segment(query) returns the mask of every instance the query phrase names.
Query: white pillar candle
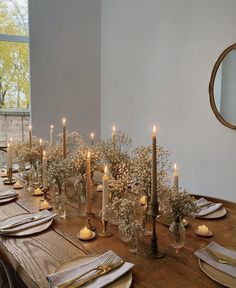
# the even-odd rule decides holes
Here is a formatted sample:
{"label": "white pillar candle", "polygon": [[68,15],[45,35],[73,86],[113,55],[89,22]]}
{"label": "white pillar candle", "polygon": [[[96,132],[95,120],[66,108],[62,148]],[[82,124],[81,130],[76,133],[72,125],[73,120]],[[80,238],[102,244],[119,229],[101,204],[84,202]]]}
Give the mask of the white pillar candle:
{"label": "white pillar candle", "polygon": [[48,184],[47,177],[47,160],[46,153],[47,152],[43,151],[43,188],[47,188]]}
{"label": "white pillar candle", "polygon": [[50,145],[53,145],[53,135],[54,127],[52,124],[50,127],[50,143],[49,141]]}
{"label": "white pillar candle", "polygon": [[179,189],[179,170],[176,163],[174,163],[173,178],[173,186],[174,190],[178,191]]}
{"label": "white pillar candle", "polygon": [[79,234],[80,238],[85,239],[86,239],[90,238],[91,234],[91,230],[89,228],[85,227],[82,229],[81,229]]}
{"label": "white pillar candle", "polygon": [[48,204],[47,200],[45,200],[41,203],[40,208],[42,210],[50,208],[49,207],[49,202]]}
{"label": "white pillar candle", "polygon": [[208,235],[208,227],[204,225],[200,226],[199,225],[197,231],[199,235],[205,236]]}
{"label": "white pillar candle", "polygon": [[106,165],[104,169],[103,184],[103,192],[102,196],[103,194],[102,201],[102,208],[105,209],[105,208],[108,204],[108,182],[109,178],[107,172],[107,167]]}
{"label": "white pillar candle", "polygon": [[146,196],[144,195],[142,197],[141,195],[140,201],[141,206],[142,205],[146,205]]}

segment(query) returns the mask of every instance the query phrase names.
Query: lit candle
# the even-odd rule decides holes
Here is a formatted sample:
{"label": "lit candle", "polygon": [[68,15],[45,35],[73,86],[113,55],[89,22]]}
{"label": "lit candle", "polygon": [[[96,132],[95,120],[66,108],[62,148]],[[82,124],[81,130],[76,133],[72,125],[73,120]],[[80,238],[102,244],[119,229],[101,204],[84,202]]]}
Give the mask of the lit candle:
{"label": "lit candle", "polygon": [[29,144],[30,150],[32,147],[32,127],[33,126],[29,125]]}
{"label": "lit candle", "polygon": [[108,204],[108,182],[109,178],[107,172],[107,167],[106,165],[104,169],[103,184],[103,192],[102,197],[103,195],[102,200],[102,208],[105,209],[105,208]]}
{"label": "lit candle", "polygon": [[43,155],[43,142],[41,138],[39,139],[40,149],[40,162],[42,165]]}
{"label": "lit candle", "polygon": [[41,189],[40,188],[36,188],[34,191],[34,195],[42,195],[43,193]]}
{"label": "lit candle", "polygon": [[62,120],[62,127],[63,141],[63,156],[65,160],[66,157],[66,120],[64,117]]}
{"label": "lit candle", "polygon": [[47,162],[46,151],[43,151],[43,188],[47,188],[48,184],[47,177]]}
{"label": "lit candle", "polygon": [[44,210],[49,208],[49,204],[47,200],[45,200],[41,203],[40,208],[42,210]]}
{"label": "lit candle", "polygon": [[92,204],[91,200],[92,196],[92,191],[91,174],[91,161],[90,152],[88,152],[87,157],[86,175],[86,188],[87,204],[87,213],[89,216],[92,212]]}
{"label": "lit candle", "polygon": [[157,193],[157,173],[156,152],[156,126],[154,125],[152,133],[152,184],[151,203],[151,214],[153,215],[157,215],[158,210]]}
{"label": "lit candle", "polygon": [[142,196],[140,199],[140,204],[142,205],[146,205],[146,196]]}
{"label": "lit candle", "polygon": [[94,135],[95,137],[94,133],[92,133],[90,134],[91,138],[91,145],[94,145]]}
{"label": "lit candle", "polygon": [[177,191],[179,190],[179,171],[176,163],[174,163],[173,179],[173,189]]}
{"label": "lit candle", "polygon": [[207,226],[203,225],[202,226],[198,226],[197,233],[200,235],[204,236],[208,235],[208,231],[209,231]]}
{"label": "lit candle", "polygon": [[54,127],[52,124],[50,127],[50,145],[53,145],[53,135]]}
{"label": "lit candle", "polygon": [[112,131],[112,142],[114,143],[115,138],[115,134],[116,128],[113,124]]}
{"label": "lit candle", "polygon": [[85,239],[86,239],[90,238],[91,234],[91,230],[89,228],[85,227],[82,229],[81,229],[79,234],[80,238]]}

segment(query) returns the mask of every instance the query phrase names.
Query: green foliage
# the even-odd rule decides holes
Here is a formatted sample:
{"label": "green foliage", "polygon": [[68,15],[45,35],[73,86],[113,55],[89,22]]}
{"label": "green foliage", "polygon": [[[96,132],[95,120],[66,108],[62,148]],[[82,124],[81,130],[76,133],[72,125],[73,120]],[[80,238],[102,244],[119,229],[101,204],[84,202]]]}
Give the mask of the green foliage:
{"label": "green foliage", "polygon": [[[28,43],[8,42],[2,41],[0,44],[0,109],[11,107],[20,108],[29,108],[30,101],[29,90],[29,47]],[[0,34],[4,34],[24,36],[28,34],[27,0],[15,1],[17,0],[10,0],[2,1],[0,0]]]}

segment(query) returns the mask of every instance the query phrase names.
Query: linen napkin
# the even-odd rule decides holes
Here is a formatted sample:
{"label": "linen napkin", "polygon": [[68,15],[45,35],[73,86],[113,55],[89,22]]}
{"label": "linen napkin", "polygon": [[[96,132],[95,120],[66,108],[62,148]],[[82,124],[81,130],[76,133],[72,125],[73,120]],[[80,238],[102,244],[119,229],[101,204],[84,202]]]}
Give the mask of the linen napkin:
{"label": "linen napkin", "polygon": [[211,249],[219,252],[236,260],[236,252],[225,248],[222,246],[214,242],[211,242],[205,247],[201,249],[196,251],[194,254],[199,258],[208,264],[217,269],[235,278],[236,278],[236,266],[231,265],[227,264],[221,264],[217,262],[210,256],[206,250],[206,247],[211,248]]}
{"label": "linen napkin", "polygon": [[[19,215],[16,217],[11,217],[0,222],[0,234],[9,234],[28,229],[39,225],[49,221],[50,220],[56,216],[57,214],[51,212],[47,210],[45,210],[32,214],[25,214]],[[17,226],[6,228],[4,230],[4,226],[11,224],[16,224],[16,226],[19,222],[19,225]],[[39,217],[41,217],[36,219],[38,220],[31,220],[35,215]],[[30,221],[24,224],[20,224],[20,222],[25,221],[29,220]]]}
{"label": "linen napkin", "polygon": [[206,205],[211,204],[209,201],[203,198],[200,198],[200,199],[196,201],[197,206],[201,208],[200,212],[191,214],[195,217],[202,217],[207,215],[211,213],[220,209],[223,205],[222,203],[212,203],[214,205],[208,206]]}
{"label": "linen napkin", "polygon": [[[96,267],[104,261],[107,257],[111,255],[115,255],[116,257],[113,261],[112,263],[117,263],[115,262],[121,261],[121,258],[115,254],[112,250],[109,250],[109,251],[94,259],[89,261],[69,270],[64,271],[55,273],[48,276],[47,278],[50,284],[50,288],[55,288],[60,284],[64,283],[85,272],[91,269]],[[127,262],[126,261],[123,265],[116,269],[115,269],[108,273],[101,276],[90,282],[85,285],[84,286],[84,287],[95,288],[99,288],[109,284],[124,274],[131,269],[134,265],[134,264]],[[82,279],[86,278],[89,276],[93,275],[98,271],[96,270],[80,278]]]}
{"label": "linen napkin", "polygon": [[1,191],[0,194],[0,200],[3,199],[13,197],[17,195],[16,193],[17,192],[11,189],[9,190]]}

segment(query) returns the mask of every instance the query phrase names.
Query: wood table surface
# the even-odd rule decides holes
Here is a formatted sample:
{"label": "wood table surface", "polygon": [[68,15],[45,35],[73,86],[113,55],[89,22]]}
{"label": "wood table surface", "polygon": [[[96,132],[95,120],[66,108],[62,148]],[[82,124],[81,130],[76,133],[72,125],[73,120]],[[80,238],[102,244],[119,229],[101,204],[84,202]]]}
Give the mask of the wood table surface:
{"label": "wood table surface", "polygon": [[[51,227],[40,233],[31,236],[23,237],[12,237],[0,236],[0,242],[10,259],[15,269],[20,277],[29,288],[39,287],[41,288],[48,287],[47,276],[54,271],[57,267],[73,258],[80,257],[91,254],[101,254],[111,249],[125,260],[134,263],[132,287],[142,288],[143,287],[149,288],[158,287],[162,288],[175,287],[194,288],[209,287],[222,287],[221,285],[213,281],[201,271],[197,259],[194,255],[195,251],[207,245],[209,242],[214,241],[226,247],[231,247],[236,249],[236,204],[231,202],[221,200],[228,213],[223,218],[212,220],[195,219],[193,218],[189,219],[190,224],[186,228],[186,237],[184,247],[177,252],[168,244],[168,227],[157,222],[158,243],[161,249],[164,249],[166,253],[165,257],[161,259],[150,259],[143,255],[144,247],[150,245],[150,236],[144,236],[139,243],[140,250],[138,254],[133,254],[129,252],[128,245],[120,240],[118,231],[116,226],[109,225],[109,230],[113,233],[112,237],[103,238],[97,237],[90,241],[82,241],[77,238],[77,234],[85,224],[85,218],[78,216],[78,203],[71,201],[67,206],[67,219],[63,220],[58,217],[55,218]],[[19,195],[17,200],[0,206],[0,220],[23,213],[31,212],[37,212],[41,197],[32,196],[32,193],[22,189],[17,191]],[[205,224],[214,234],[212,238],[204,238],[197,236],[194,232],[198,225],[202,225]],[[92,224],[96,226],[98,231],[102,230],[101,222],[96,212],[95,217],[91,219]],[[101,192],[94,192],[94,198],[97,206],[101,204]],[[0,185],[0,191],[12,188],[4,185],[1,180]],[[50,204],[54,207],[53,197],[51,197]],[[216,199],[210,198],[215,201]]]}

